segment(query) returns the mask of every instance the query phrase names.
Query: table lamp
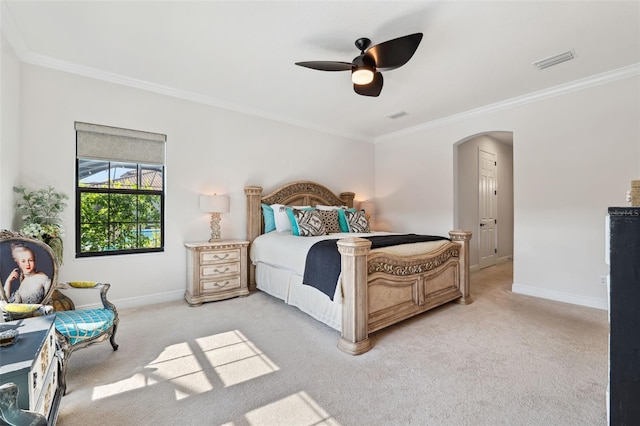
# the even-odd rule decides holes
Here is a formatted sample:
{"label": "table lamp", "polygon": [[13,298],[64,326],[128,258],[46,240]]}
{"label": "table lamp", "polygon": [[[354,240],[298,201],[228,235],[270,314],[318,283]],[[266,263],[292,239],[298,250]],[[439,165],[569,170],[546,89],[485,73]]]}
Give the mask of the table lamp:
{"label": "table lamp", "polygon": [[211,230],[211,237],[208,242],[221,241],[221,234],[220,225],[221,213],[228,213],[230,209],[230,198],[226,195],[219,195],[215,194],[213,195],[200,195],[199,203],[201,212],[207,213],[211,214],[210,224]]}

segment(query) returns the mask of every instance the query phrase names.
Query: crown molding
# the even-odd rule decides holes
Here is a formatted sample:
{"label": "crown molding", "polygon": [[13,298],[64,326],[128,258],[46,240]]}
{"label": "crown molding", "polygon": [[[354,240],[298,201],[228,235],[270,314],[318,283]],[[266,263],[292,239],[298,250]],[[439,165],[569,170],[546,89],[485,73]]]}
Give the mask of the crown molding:
{"label": "crown molding", "polygon": [[20,58],[24,63],[44,67],[99,80],[138,89],[168,96],[231,111],[312,130],[340,137],[372,143],[373,139],[361,135],[348,133],[302,121],[293,120],[287,117],[266,113],[260,110],[249,108],[212,97],[193,92],[178,89],[102,70],[65,61],[44,55],[28,52]]}
{"label": "crown molding", "polygon": [[471,118],[477,116],[516,107],[588,88],[640,75],[640,62],[623,67],[552,87],[477,108],[431,121],[422,124],[398,131],[386,134],[375,138],[374,143],[382,142],[396,137],[451,124],[455,122]]}
{"label": "crown molding", "polygon": [[357,134],[349,133],[303,121],[293,120],[287,117],[266,113],[260,110],[249,108],[212,97],[193,92],[178,89],[106,71],[69,62],[52,57],[32,52],[22,36],[9,10],[4,1],[0,1],[0,29],[7,39],[21,62],[116,84],[151,92],[231,111],[261,118],[340,137],[369,143],[373,143],[373,138]]}
{"label": "crown molding", "polygon": [[138,89],[261,118],[340,137],[370,143],[377,143],[390,140],[396,137],[450,124],[477,116],[519,106],[549,98],[635,76],[640,75],[640,63],[634,64],[588,77],[477,108],[424,123],[398,131],[389,133],[375,138],[341,131],[307,122],[294,120],[287,117],[266,113],[260,110],[249,108],[212,97],[121,75],[69,62],[32,52],[22,36],[5,2],[0,0],[0,29],[13,48],[17,56],[22,62]]}

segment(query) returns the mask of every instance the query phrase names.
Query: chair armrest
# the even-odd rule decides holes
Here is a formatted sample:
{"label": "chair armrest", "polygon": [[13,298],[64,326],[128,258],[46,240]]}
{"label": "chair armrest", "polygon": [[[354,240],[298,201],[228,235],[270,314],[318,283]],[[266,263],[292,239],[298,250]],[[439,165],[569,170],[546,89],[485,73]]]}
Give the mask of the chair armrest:
{"label": "chair armrest", "polygon": [[106,295],[110,287],[110,283],[97,283],[92,286],[82,287],[70,285],[69,283],[57,283],[56,286],[57,289],[68,290],[72,289],[75,290],[100,290],[100,296],[104,309],[108,309],[117,312],[116,307],[108,300]]}

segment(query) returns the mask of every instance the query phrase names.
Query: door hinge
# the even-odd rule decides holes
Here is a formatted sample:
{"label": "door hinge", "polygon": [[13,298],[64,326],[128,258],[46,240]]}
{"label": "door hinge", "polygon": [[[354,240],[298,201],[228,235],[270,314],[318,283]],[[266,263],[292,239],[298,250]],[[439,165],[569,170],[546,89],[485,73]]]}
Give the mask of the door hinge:
{"label": "door hinge", "polygon": [[494,195],[497,195],[497,190],[494,190]]}
{"label": "door hinge", "polygon": [[497,161],[496,162],[495,160],[494,165],[497,166]]}
{"label": "door hinge", "polygon": [[494,224],[497,224],[497,219],[494,219]]}
{"label": "door hinge", "polygon": [[494,251],[494,253],[498,254],[497,253],[497,248],[495,248]]}

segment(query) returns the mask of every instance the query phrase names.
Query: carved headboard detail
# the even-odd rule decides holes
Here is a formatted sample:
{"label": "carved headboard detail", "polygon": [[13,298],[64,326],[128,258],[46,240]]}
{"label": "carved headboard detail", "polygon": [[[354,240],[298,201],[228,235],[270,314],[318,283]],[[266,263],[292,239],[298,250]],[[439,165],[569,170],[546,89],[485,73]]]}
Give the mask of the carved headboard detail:
{"label": "carved headboard detail", "polygon": [[[262,192],[263,188],[258,186],[248,186],[244,188],[245,193],[247,200],[247,240],[251,242],[264,232],[264,223],[262,214],[261,203],[269,204],[304,205],[316,206],[317,205],[331,205],[353,207],[355,194],[352,192],[343,192],[338,196],[326,187],[317,183],[310,181],[296,181],[284,185],[269,194],[262,196]],[[249,282],[250,287],[255,284],[254,272],[252,265],[250,265]]]}

